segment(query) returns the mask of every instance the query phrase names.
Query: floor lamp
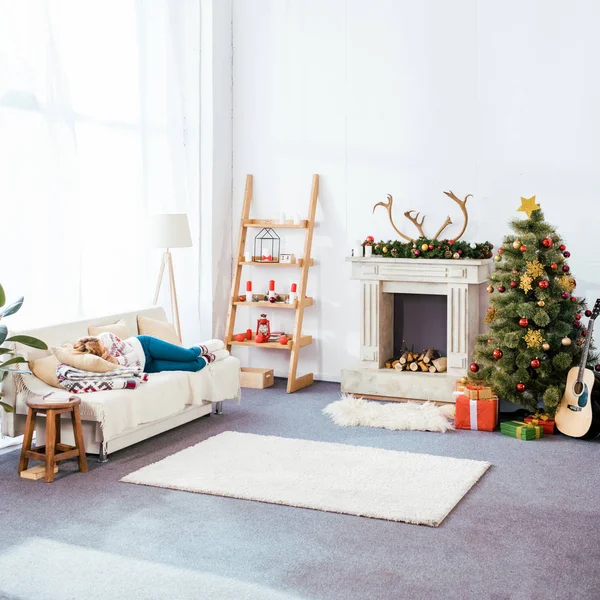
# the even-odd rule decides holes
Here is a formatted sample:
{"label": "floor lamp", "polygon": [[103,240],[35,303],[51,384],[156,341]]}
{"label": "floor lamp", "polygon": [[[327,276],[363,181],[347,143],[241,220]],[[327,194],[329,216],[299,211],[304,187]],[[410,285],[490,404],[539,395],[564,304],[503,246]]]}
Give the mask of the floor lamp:
{"label": "floor lamp", "polygon": [[172,320],[179,338],[181,341],[181,331],[172,259],[170,248],[191,247],[192,245],[187,216],[186,214],[158,214],[150,217],[150,237],[154,247],[165,249],[160,268],[154,300],[154,304],[157,305],[163,277],[166,267],[168,274]]}

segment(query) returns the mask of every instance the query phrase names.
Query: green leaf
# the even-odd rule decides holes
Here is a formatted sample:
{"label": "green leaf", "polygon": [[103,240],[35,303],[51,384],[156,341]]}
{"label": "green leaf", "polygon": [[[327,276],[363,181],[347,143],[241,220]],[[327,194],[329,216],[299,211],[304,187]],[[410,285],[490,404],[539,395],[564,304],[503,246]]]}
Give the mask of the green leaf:
{"label": "green leaf", "polygon": [[6,302],[6,298],[4,290],[1,284],[0,285],[0,307],[4,306],[5,302]]}
{"label": "green leaf", "polygon": [[0,317],[4,317],[9,316],[18,312],[22,305],[25,297],[19,297],[15,302],[8,306],[0,313]]}
{"label": "green leaf", "polygon": [[25,335],[16,335],[8,338],[4,341],[10,341],[17,342],[30,347],[42,350],[48,350],[46,343],[34,337]]}
{"label": "green leaf", "polygon": [[13,413],[15,409],[10,405],[6,403],[0,401],[0,407],[1,407],[8,413]]}
{"label": "green leaf", "polygon": [[17,356],[1,364],[0,365],[0,370],[11,370],[6,368],[13,364],[24,363],[28,362],[22,357],[20,356]]}
{"label": "green leaf", "polygon": [[4,343],[8,334],[8,329],[5,325],[1,325],[0,323],[0,344]]}
{"label": "green leaf", "polygon": [[14,351],[13,350],[9,348],[0,347],[0,354],[10,353]]}

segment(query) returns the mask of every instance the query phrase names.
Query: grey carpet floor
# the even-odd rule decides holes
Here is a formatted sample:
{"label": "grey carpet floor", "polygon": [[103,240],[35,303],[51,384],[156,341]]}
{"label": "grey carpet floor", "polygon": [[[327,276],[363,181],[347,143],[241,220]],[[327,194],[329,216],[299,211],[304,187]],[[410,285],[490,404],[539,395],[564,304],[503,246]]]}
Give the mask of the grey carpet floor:
{"label": "grey carpet floor", "polygon": [[[321,409],[339,396],[339,384],[319,383],[288,397],[282,381],[278,381],[269,390],[245,390],[242,404],[226,403],[224,415],[206,417],[112,455],[105,466],[90,460],[90,473],[78,474],[75,463],[64,463],[54,484],[21,480],[16,474],[18,453],[0,455],[0,598],[15,600],[120,599],[306,599],[333,600],[366,599],[600,599],[600,442],[579,442],[559,436],[528,442],[486,432],[450,432],[445,434],[337,427],[321,414]],[[225,430],[248,432],[485,460],[494,464],[438,529],[434,528],[121,483],[122,476]]]}

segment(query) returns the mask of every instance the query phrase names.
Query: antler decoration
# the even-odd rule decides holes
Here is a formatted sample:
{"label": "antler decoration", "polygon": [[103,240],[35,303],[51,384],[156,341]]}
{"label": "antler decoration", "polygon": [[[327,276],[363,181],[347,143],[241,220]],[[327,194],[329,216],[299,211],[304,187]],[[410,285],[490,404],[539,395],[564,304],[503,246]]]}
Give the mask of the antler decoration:
{"label": "antler decoration", "polygon": [[[463,214],[464,219],[463,226],[460,232],[454,239],[456,241],[460,239],[466,230],[468,223],[468,215],[466,207],[467,198],[474,196],[470,193],[463,200],[461,200],[451,191],[444,193],[459,205]],[[392,214],[393,197],[389,194],[387,196],[387,202],[380,202],[375,204],[373,208],[373,213],[378,206],[386,208],[390,222],[395,231],[403,238],[414,243],[414,239],[403,233],[397,228],[394,222]],[[415,225],[419,233],[419,236],[425,238],[426,236],[422,227],[425,219],[425,215],[419,220],[421,213],[414,210],[404,212],[404,216]],[[449,215],[446,219],[437,232],[433,239],[439,239],[439,237],[446,228],[453,223]],[[412,213],[417,213],[413,217]]]}

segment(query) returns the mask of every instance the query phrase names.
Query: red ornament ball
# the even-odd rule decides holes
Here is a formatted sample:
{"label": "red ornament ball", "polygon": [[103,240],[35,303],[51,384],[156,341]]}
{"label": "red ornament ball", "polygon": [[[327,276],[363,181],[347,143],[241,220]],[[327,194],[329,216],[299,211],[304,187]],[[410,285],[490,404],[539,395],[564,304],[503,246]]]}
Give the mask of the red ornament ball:
{"label": "red ornament ball", "polygon": [[580,315],[579,313],[575,315],[575,319],[577,320],[581,320],[581,313]]}
{"label": "red ornament ball", "polygon": [[562,252],[566,250],[566,246],[563,244],[562,243],[559,247],[560,251]]}
{"label": "red ornament ball", "polygon": [[547,248],[553,247],[552,246],[552,240],[549,238],[545,238],[542,242],[543,246]]}
{"label": "red ornament ball", "polygon": [[255,342],[259,344],[260,344],[265,342],[265,337],[261,334],[259,334],[255,336]]}
{"label": "red ornament ball", "polygon": [[578,301],[577,298],[578,297],[572,296],[571,299],[571,301],[575,303],[576,302]]}
{"label": "red ornament ball", "polygon": [[494,341],[493,340],[492,338],[488,338],[487,343],[490,344]]}
{"label": "red ornament ball", "polygon": [[526,388],[525,384],[520,382],[521,383],[516,384],[516,388],[517,392],[522,393],[524,392]]}
{"label": "red ornament ball", "polygon": [[502,254],[504,250],[503,247],[499,247],[497,251],[498,254]]}
{"label": "red ornament ball", "polygon": [[569,293],[567,292],[563,292],[561,295],[562,298],[565,299],[569,299]]}
{"label": "red ornament ball", "polygon": [[243,334],[236,334],[236,341],[241,342],[243,342],[245,338],[245,335]]}
{"label": "red ornament ball", "polygon": [[519,274],[519,271],[517,270],[513,270],[512,273],[515,274]]}
{"label": "red ornament ball", "polygon": [[541,363],[539,359],[535,358],[530,362],[530,366],[535,369],[537,369],[540,367]]}
{"label": "red ornament ball", "polygon": [[570,268],[568,265],[564,265],[562,269],[565,273],[568,272],[569,272]]}
{"label": "red ornament ball", "polygon": [[586,337],[587,335],[587,330],[585,329],[584,328],[581,332],[582,337]]}
{"label": "red ornament ball", "polygon": [[513,280],[513,281],[510,282],[510,286],[513,288],[519,287],[518,286],[518,282]]}
{"label": "red ornament ball", "polygon": [[569,251],[565,251],[563,254],[563,255],[565,258],[569,258],[571,256]]}
{"label": "red ornament ball", "polygon": [[462,249],[458,249],[457,252],[460,256],[461,255],[463,254],[463,250]]}
{"label": "red ornament ball", "polygon": [[435,247],[431,244],[429,244],[428,247],[429,250],[433,250],[434,248]]}
{"label": "red ornament ball", "polygon": [[474,373],[478,372],[479,370],[479,365],[476,363],[472,363],[470,366],[470,371]]}
{"label": "red ornament ball", "polygon": [[596,364],[594,367],[595,371],[600,372],[600,364]]}
{"label": "red ornament ball", "polygon": [[497,360],[501,358],[502,358],[503,354],[502,350],[501,350],[498,348],[493,351],[493,358]]}
{"label": "red ornament ball", "polygon": [[548,280],[543,279],[538,282],[539,289],[547,289],[549,285],[549,284]]}
{"label": "red ornament ball", "polygon": [[286,335],[282,335],[279,340],[281,345],[287,345],[289,340],[288,339]]}
{"label": "red ornament ball", "polygon": [[519,321],[519,325],[522,327],[527,327],[529,323],[527,318],[521,318]]}
{"label": "red ornament ball", "polygon": [[420,256],[421,252],[421,251],[417,249],[415,250],[414,251],[415,256]]}
{"label": "red ornament ball", "polygon": [[521,245],[520,248],[520,250],[522,253],[526,252],[527,248],[527,246],[525,245]]}
{"label": "red ornament ball", "polygon": [[374,241],[374,237],[372,236],[367,236],[366,238],[366,242],[371,243],[375,242]]}
{"label": "red ornament ball", "polygon": [[450,239],[449,241],[448,239],[448,244],[451,245],[452,245],[456,242],[455,241],[454,239]]}
{"label": "red ornament ball", "polygon": [[269,302],[271,303],[275,303],[276,300],[275,297],[269,297]]}
{"label": "red ornament ball", "polygon": [[591,318],[592,313],[593,312],[589,309],[588,308],[585,312],[585,316],[589,318],[590,316]]}
{"label": "red ornament ball", "polygon": [[577,320],[576,319],[573,323],[573,325],[575,328],[579,328],[581,326],[581,322]]}
{"label": "red ornament ball", "polygon": [[504,293],[506,289],[504,286],[500,286],[497,288],[499,293]]}
{"label": "red ornament ball", "polygon": [[558,269],[558,264],[556,263],[552,263],[551,265],[551,269],[556,270]]}

